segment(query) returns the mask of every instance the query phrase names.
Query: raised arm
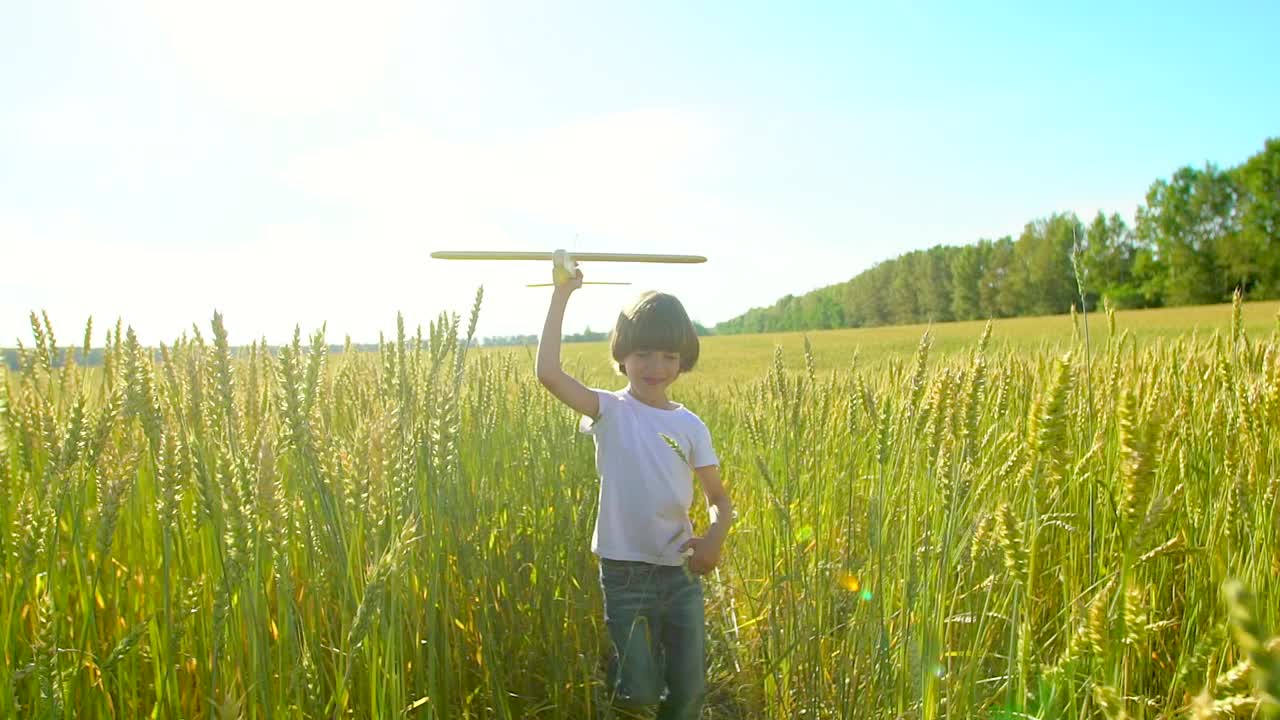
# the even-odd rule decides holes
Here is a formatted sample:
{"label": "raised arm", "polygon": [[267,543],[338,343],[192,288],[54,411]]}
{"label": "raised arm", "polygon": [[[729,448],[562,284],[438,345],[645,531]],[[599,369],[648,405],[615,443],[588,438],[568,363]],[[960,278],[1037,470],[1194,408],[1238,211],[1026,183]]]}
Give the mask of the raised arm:
{"label": "raised arm", "polygon": [[582,274],[579,269],[574,278],[554,287],[551,301],[539,344],[535,367],[537,378],[553,395],[580,414],[595,418],[599,416],[599,399],[596,393],[568,374],[561,368],[561,339],[564,313],[570,294],[582,285]]}

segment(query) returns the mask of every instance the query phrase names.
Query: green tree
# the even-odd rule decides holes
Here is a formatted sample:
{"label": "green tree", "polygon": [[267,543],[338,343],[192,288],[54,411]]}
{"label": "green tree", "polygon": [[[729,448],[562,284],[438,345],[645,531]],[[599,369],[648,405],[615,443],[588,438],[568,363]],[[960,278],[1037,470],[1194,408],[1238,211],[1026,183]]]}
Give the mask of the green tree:
{"label": "green tree", "polygon": [[888,319],[891,324],[908,324],[918,322],[920,318],[918,291],[913,276],[917,261],[918,253],[912,252],[900,257],[892,262],[892,279],[889,286],[888,307]]}
{"label": "green tree", "polygon": [[893,268],[891,262],[882,262],[851,280],[842,294],[846,319],[849,324],[856,327],[881,325],[889,322],[888,303],[888,294]]}
{"label": "green tree", "polygon": [[[1145,206],[1138,209],[1137,232],[1138,238],[1153,248],[1166,273],[1163,284],[1164,300],[1171,305],[1220,302],[1229,297],[1232,284],[1230,264],[1238,262],[1233,245],[1239,230],[1234,217],[1235,189],[1229,175],[1208,164],[1203,171],[1185,167],[1178,170],[1169,181],[1157,180],[1148,191]],[[1220,270],[1220,255],[1225,262]]]}
{"label": "green tree", "polygon": [[1009,235],[994,241],[980,240],[979,245],[986,245],[982,252],[986,261],[983,266],[979,291],[979,305],[980,317],[988,318],[1013,316],[1019,312],[1017,289],[1011,281],[1010,275],[1016,270],[1013,242]]}
{"label": "green tree", "polygon": [[1280,137],[1267,140],[1263,150],[1232,171],[1235,186],[1238,192],[1237,212],[1239,233],[1238,241],[1232,251],[1224,254],[1228,277],[1236,281],[1254,297],[1280,297]]}
{"label": "green tree", "polygon": [[831,291],[827,289],[822,289],[804,296],[804,317],[802,329],[832,329],[844,326],[844,313],[839,303],[835,300]]}
{"label": "green tree", "polygon": [[950,265],[952,294],[951,307],[953,317],[958,320],[968,320],[982,317],[980,297],[980,287],[984,266],[984,255],[990,247],[990,241],[982,240],[974,245],[961,246],[952,256]]}
{"label": "green tree", "polygon": [[913,278],[918,294],[918,305],[921,321],[942,322],[953,320],[954,316],[952,310],[952,278],[950,268],[950,256],[957,249],[938,245],[919,254],[917,258],[917,272]]}
{"label": "green tree", "polygon": [[1071,252],[1077,236],[1083,236],[1083,230],[1074,213],[1052,215],[1047,219],[1039,219],[1028,223],[1014,245],[1014,252],[1019,271],[1012,276],[1012,283],[1016,289],[1016,301],[1013,314],[1052,314],[1066,312],[1074,301],[1078,302],[1074,273],[1071,263]]}
{"label": "green tree", "polygon": [[1121,217],[1115,213],[1108,217],[1100,210],[1086,230],[1084,247],[1081,256],[1081,263],[1085,272],[1086,297],[1092,310],[1098,297],[1106,297],[1112,306],[1124,308],[1144,307],[1150,303],[1134,274],[1134,268],[1139,249],[1133,233]]}

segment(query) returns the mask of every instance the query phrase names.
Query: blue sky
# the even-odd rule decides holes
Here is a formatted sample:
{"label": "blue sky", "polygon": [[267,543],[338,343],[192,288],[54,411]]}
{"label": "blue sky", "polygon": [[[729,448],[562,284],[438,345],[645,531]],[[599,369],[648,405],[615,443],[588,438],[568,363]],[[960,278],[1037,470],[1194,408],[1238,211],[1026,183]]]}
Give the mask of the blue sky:
{"label": "blue sky", "polygon": [[427,258],[437,248],[696,253],[711,258],[702,267],[587,266],[588,279],[632,280],[635,286],[586,288],[571,302],[566,329],[608,328],[622,303],[649,286],[675,292],[699,321],[711,324],[782,297],[847,279],[876,262],[909,250],[1018,233],[1025,222],[1057,211],[1133,213],[1150,183],[1184,165],[1236,165],[1280,133],[1280,54],[1273,49],[1280,4],[1075,3],[1055,9],[1028,3],[793,4],[684,2],[468,4],[233,2],[7,3],[0,30],[0,346],[29,336],[28,311],[47,309],[62,340],[79,337],[89,314],[101,332],[121,316],[148,343],[166,342],[221,309],[235,342],[287,340],[298,323],[306,333],[326,322],[330,340],[370,341],[394,327],[397,310],[414,326],[447,309],[466,313],[478,284],[486,287],[480,335],[539,332],[548,291],[523,288],[550,275],[538,264],[445,263]]}

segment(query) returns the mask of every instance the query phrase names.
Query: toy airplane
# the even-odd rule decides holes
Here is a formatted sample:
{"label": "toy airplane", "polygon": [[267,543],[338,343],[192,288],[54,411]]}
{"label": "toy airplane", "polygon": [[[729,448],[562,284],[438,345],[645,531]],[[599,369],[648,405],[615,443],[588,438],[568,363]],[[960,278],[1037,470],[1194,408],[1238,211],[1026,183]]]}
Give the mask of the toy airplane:
{"label": "toy airplane", "polygon": [[[542,261],[551,260],[553,264],[553,283],[532,284],[527,287],[547,287],[561,284],[573,277],[577,267],[577,261],[672,263],[686,264],[707,262],[703,256],[680,255],[614,253],[571,253],[558,249],[554,253],[538,252],[464,251],[439,251],[431,253],[431,257],[438,259],[463,260],[527,260]],[[584,284],[603,285],[630,285],[624,282],[584,282]]]}

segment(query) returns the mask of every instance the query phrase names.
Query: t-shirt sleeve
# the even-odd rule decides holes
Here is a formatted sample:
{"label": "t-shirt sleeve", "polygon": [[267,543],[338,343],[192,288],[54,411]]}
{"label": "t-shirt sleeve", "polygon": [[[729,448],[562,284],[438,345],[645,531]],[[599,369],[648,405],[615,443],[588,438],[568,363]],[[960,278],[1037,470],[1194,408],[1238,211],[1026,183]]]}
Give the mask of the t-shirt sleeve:
{"label": "t-shirt sleeve", "polygon": [[585,415],[581,416],[579,423],[579,431],[586,434],[594,435],[596,430],[602,422],[606,422],[608,417],[614,413],[621,401],[613,393],[603,390],[593,388],[592,392],[596,393],[598,399],[599,409],[599,417],[593,418]]}
{"label": "t-shirt sleeve", "polygon": [[694,436],[690,456],[691,465],[694,469],[721,464],[714,449],[709,428],[699,419]]}

